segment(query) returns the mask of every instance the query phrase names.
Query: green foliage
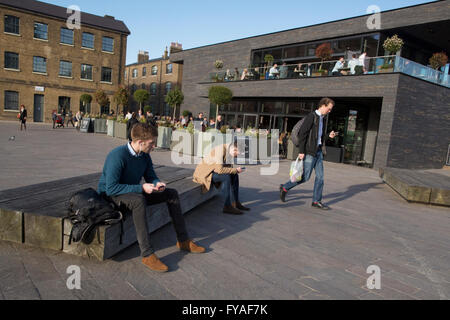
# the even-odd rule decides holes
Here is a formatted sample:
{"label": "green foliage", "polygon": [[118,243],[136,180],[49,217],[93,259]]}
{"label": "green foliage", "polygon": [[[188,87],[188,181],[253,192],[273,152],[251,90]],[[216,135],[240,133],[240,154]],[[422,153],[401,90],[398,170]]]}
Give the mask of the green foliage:
{"label": "green foliage", "polygon": [[229,89],[225,87],[221,86],[211,86],[208,92],[208,97],[210,102],[216,105],[225,105],[230,103],[232,99],[233,95],[232,91]]}
{"label": "green foliage", "polygon": [[274,61],[274,57],[270,54],[266,54],[264,57],[264,61],[267,63],[270,63]]}
{"label": "green foliage", "polygon": [[139,89],[134,92],[133,96],[136,101],[142,105],[146,100],[148,100],[150,95],[149,94],[147,90],[141,89]]}
{"label": "green foliage", "polygon": [[184,110],[182,113],[183,116],[186,117],[187,117],[191,114],[193,114],[188,110]]}
{"label": "green foliage", "polygon": [[95,101],[102,107],[107,106],[110,102],[109,98],[108,97],[103,90],[100,89],[96,91],[95,96]]}
{"label": "green foliage", "polygon": [[152,110],[152,107],[150,105],[146,105],[144,108],[144,111],[145,113],[150,112],[151,114]]}
{"label": "green foliage", "polygon": [[158,127],[166,127],[173,128],[174,126],[170,121],[164,120],[160,120],[156,122]]}
{"label": "green foliage", "polygon": [[115,103],[119,106],[121,105],[122,106],[128,105],[129,97],[129,93],[127,89],[125,87],[121,86],[120,86],[115,93],[113,98]]}
{"label": "green foliage", "polygon": [[92,96],[88,94],[83,94],[82,96],[81,94],[80,100],[83,104],[84,105],[88,104],[92,102]]}
{"label": "green foliage", "polygon": [[404,42],[401,38],[400,39],[396,33],[394,36],[387,38],[383,44],[383,47],[384,49],[392,54],[394,54],[403,48]]}
{"label": "green foliage", "polygon": [[194,134],[194,126],[193,122],[190,122],[186,129],[187,132],[191,134]]}
{"label": "green foliage", "polygon": [[229,129],[229,126],[225,125],[221,127],[220,131],[222,134],[226,134],[228,129]]}
{"label": "green foliage", "polygon": [[184,95],[181,90],[177,87],[176,88],[170,91],[169,92],[166,97],[165,100],[166,103],[172,107],[177,106],[179,106],[183,103],[184,99]]}

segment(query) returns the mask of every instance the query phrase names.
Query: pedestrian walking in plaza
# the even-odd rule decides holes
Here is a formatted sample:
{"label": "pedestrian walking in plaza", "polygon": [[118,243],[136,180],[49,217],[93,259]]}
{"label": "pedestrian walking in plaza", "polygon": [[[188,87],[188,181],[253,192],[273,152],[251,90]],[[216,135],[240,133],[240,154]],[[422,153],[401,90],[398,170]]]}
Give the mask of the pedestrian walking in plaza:
{"label": "pedestrian walking in plaza", "polygon": [[[323,98],[319,103],[318,109],[306,116],[298,133],[298,147],[300,151],[298,158],[304,161],[304,172],[301,181],[297,182],[288,181],[287,183],[280,185],[280,198],[282,202],[286,202],[285,198],[289,190],[310,180],[313,168],[315,172],[315,179],[313,197],[312,207],[327,210],[331,209],[328,206],[322,203],[322,195],[324,183],[323,156],[326,153],[325,148],[327,116],[332,110],[335,104],[334,100],[327,98]],[[329,134],[329,138],[334,139],[336,135],[334,131]]]}
{"label": "pedestrian walking in plaza", "polygon": [[77,130],[79,130],[81,125],[81,121],[82,117],[80,111],[78,111],[75,116],[75,125]]}
{"label": "pedestrian walking in plaza", "polygon": [[232,161],[239,155],[237,142],[234,143],[219,145],[208,154],[196,168],[193,177],[193,181],[202,185],[202,192],[204,193],[208,192],[213,184],[217,187],[221,184],[223,184],[223,195],[225,199],[223,210],[223,213],[229,214],[240,215],[244,213],[241,211],[249,211],[250,209],[243,206],[239,197],[239,176],[246,168],[233,168]]}
{"label": "pedestrian walking in plaza", "polygon": [[56,122],[57,118],[57,114],[56,110],[53,110],[52,113],[53,129],[55,129]]}
{"label": "pedestrian walking in plaza", "polygon": [[[98,185],[98,193],[120,206],[121,204],[131,211],[139,245],[142,257],[142,263],[152,270],[160,272],[167,272],[168,268],[156,255],[150,240],[149,231],[147,226],[146,211],[147,206],[166,202],[177,237],[177,247],[181,250],[193,253],[204,253],[206,249],[195,244],[190,238],[188,234],[180,203],[178,192],[174,189],[166,188],[166,184],[159,180],[154,170],[150,153],[156,144],[158,133],[157,128],[144,123],[139,123],[133,126],[131,133],[132,141],[111,151],[105,161],[103,172]],[[144,185],[140,184],[142,178],[146,181]]]}
{"label": "pedestrian walking in plaza", "polygon": [[69,124],[69,122],[71,123],[73,127],[75,127],[73,119],[73,114],[71,110],[69,110],[67,117],[67,128]]}
{"label": "pedestrian walking in plaza", "polygon": [[25,131],[27,130],[26,126],[27,116],[27,111],[24,105],[21,105],[20,114],[19,113],[20,129],[22,131],[24,127]]}
{"label": "pedestrian walking in plaza", "polygon": [[132,140],[131,133],[133,126],[140,122],[139,121],[135,112],[133,112],[131,117],[132,118],[128,120],[126,124],[127,134],[127,139],[131,142]]}

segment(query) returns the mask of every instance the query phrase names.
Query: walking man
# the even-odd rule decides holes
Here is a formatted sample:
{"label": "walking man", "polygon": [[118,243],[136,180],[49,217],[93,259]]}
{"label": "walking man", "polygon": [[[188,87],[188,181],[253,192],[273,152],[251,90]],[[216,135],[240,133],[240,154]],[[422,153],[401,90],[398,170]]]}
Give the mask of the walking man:
{"label": "walking man", "polygon": [[[178,249],[194,253],[205,253],[205,248],[198,246],[189,238],[181,208],[178,193],[175,189],[166,188],[165,184],[158,179],[154,170],[150,154],[156,143],[158,134],[157,128],[144,123],[137,123],[131,130],[132,141],[111,151],[107,157],[104,165],[103,172],[98,185],[98,193],[120,206],[121,204],[131,211],[141,252],[143,264],[152,270],[159,272],[167,272],[168,268],[156,255],[150,241],[146,217],[146,206],[162,203],[167,203],[169,211],[178,240],[177,245]],[[140,184],[142,176],[146,183]]]}
{"label": "walking man", "polygon": [[[322,194],[324,183],[323,156],[325,149],[327,115],[331,112],[335,104],[333,100],[328,98],[324,98],[320,100],[318,109],[306,116],[305,120],[300,129],[298,138],[300,154],[298,156],[300,160],[304,160],[304,173],[301,181],[297,182],[288,182],[280,186],[280,198],[282,202],[286,202],[285,198],[288,191],[298,185],[309,181],[313,168],[315,172],[315,182],[314,187],[312,207],[325,210],[330,210],[328,206],[322,203]],[[334,131],[329,134],[330,139],[334,139],[336,135]]]}

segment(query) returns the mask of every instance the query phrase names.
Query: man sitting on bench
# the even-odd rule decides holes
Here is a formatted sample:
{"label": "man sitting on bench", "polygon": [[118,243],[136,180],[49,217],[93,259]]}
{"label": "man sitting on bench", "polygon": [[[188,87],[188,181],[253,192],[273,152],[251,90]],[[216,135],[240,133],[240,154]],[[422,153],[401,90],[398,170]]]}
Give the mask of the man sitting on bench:
{"label": "man sitting on bench", "polygon": [[196,168],[193,178],[193,181],[202,185],[202,191],[205,193],[209,191],[212,183],[217,186],[222,183],[224,184],[224,195],[225,201],[223,211],[223,213],[229,214],[240,215],[244,213],[241,211],[249,211],[250,209],[243,206],[239,200],[239,174],[243,172],[246,168],[233,168],[231,163],[233,159],[238,156],[238,147],[237,142],[234,143],[221,145],[213,149],[202,161]]}
{"label": "man sitting on bench", "polygon": [[[106,159],[98,187],[98,193],[102,194],[117,205],[121,204],[131,211],[142,256],[142,262],[152,270],[160,272],[167,272],[169,268],[158,259],[150,242],[148,229],[146,221],[146,206],[166,202],[178,238],[177,247],[182,250],[194,253],[205,253],[205,248],[198,246],[189,238],[180,205],[178,193],[175,189],[166,188],[166,185],[159,180],[154,171],[151,158],[149,154],[156,144],[158,133],[157,128],[143,123],[137,123],[131,130],[132,141],[111,151]],[[142,185],[140,183],[143,176],[146,183]]]}

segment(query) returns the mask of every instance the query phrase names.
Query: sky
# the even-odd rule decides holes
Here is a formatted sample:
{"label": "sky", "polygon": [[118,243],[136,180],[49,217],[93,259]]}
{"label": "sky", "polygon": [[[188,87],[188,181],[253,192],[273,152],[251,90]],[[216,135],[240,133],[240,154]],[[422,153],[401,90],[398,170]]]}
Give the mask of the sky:
{"label": "sky", "polygon": [[263,0],[229,0],[225,1],[207,0],[172,0],[168,1],[140,0],[41,0],[45,2],[65,7],[76,5],[80,7],[81,11],[102,16],[107,14],[125,22],[132,34],[128,37],[127,56],[127,64],[136,63],[139,49],[148,51],[151,59],[161,57],[166,47],[170,47],[170,42],[178,42],[183,45],[183,49],[187,49],[253,36],[285,30],[367,14],[367,8],[372,5],[376,5],[383,11],[424,3],[432,1],[402,0],[323,0],[319,1],[315,0],[302,1],[288,0],[271,1]]}

